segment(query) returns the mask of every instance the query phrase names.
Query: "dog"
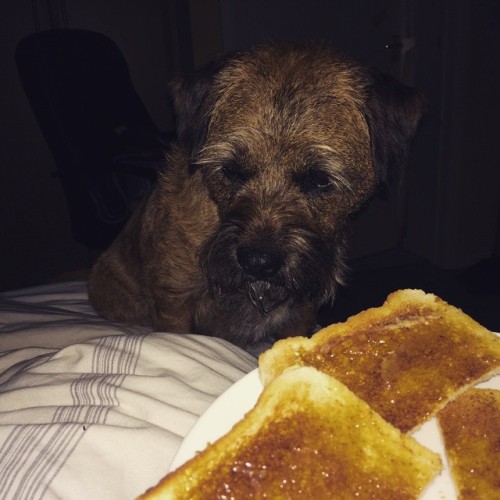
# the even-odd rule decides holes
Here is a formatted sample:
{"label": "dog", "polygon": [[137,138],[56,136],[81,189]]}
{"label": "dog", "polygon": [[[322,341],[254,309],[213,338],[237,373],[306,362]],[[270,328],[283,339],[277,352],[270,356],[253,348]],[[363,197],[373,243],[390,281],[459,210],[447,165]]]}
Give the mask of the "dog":
{"label": "dog", "polygon": [[334,300],[336,285],[344,281],[347,232],[350,219],[400,168],[422,112],[423,99],[420,93],[377,72],[354,63],[327,46],[308,44],[304,45],[268,45],[221,58],[190,77],[176,79],[172,85],[173,104],[177,119],[177,138],[170,150],[156,186],[107,251],[95,262],[89,281],[89,297],[97,312],[110,320],[174,332],[188,332],[221,337],[243,347],[264,340],[312,333],[319,307]]}

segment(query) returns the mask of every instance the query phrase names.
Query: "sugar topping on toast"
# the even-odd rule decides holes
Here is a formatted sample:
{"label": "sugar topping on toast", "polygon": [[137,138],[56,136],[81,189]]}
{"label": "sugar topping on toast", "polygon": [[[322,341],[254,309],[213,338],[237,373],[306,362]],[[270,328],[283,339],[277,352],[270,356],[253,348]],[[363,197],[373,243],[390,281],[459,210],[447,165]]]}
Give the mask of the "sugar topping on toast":
{"label": "sugar topping on toast", "polygon": [[289,366],[312,366],[332,376],[342,382],[388,421],[404,432],[416,429],[450,401],[468,388],[500,372],[500,338],[479,324],[459,309],[448,304],[434,295],[417,290],[400,290],[389,295],[382,307],[369,309],[349,318],[345,323],[334,324],[318,332],[309,339],[300,337],[281,340],[259,357],[259,369],[262,382],[266,384]]}
{"label": "sugar topping on toast", "polygon": [[451,466],[451,471],[454,482],[461,498],[482,498],[487,499],[500,498],[500,391],[492,389],[480,389],[472,388],[447,405],[438,415],[438,422],[442,433],[448,460]]}
{"label": "sugar topping on toast", "polygon": [[389,424],[340,382],[310,367],[289,369],[265,387],[255,407],[224,436],[165,478],[141,498],[188,498],[193,500],[211,498],[313,498],[320,499],[343,498],[416,498],[442,467],[439,456]]}

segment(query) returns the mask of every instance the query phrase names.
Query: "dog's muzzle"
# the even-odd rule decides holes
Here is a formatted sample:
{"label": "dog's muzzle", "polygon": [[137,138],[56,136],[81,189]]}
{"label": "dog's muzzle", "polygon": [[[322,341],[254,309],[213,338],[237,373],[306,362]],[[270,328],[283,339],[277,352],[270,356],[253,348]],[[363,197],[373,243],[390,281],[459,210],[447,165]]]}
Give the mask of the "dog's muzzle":
{"label": "dog's muzzle", "polygon": [[265,315],[273,310],[289,298],[289,293],[284,287],[272,283],[269,280],[276,275],[283,265],[284,259],[282,254],[274,252],[258,247],[242,246],[237,249],[236,254],[238,263],[248,277],[247,286],[247,294],[253,305]]}

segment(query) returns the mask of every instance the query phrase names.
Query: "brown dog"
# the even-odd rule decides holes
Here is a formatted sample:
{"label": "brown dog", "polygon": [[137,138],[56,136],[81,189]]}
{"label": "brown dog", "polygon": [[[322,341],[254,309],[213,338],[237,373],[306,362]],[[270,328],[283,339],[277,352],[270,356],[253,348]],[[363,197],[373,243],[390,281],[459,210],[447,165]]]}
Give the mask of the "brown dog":
{"label": "brown dog", "polygon": [[171,151],[158,184],[118,238],[96,263],[89,282],[90,299],[99,313],[114,321],[147,325],[173,332],[189,332],[219,336],[243,346],[263,339],[307,334],[313,328],[318,308],[332,298],[344,271],[345,229],[351,215],[363,205],[404,156],[410,138],[420,117],[422,101],[419,93],[344,59],[327,47],[309,46],[266,46],[219,61],[191,79],[176,82],[173,87],[174,104],[178,118],[178,140]]}

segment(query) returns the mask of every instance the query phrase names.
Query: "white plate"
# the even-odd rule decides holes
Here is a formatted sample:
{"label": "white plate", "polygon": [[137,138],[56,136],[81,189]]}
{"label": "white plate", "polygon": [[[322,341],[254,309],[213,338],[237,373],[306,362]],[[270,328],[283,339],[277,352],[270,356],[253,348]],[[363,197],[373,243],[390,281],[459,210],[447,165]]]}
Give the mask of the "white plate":
{"label": "white plate", "polygon": [[[185,438],[172,463],[170,469],[174,470],[218,438],[227,433],[255,404],[262,390],[262,386],[259,377],[257,368],[234,384],[214,402],[200,418]],[[421,500],[453,500],[457,499],[455,489],[450,474],[444,451],[444,447],[438,427],[436,419],[433,418],[424,424],[414,435],[415,439],[441,456],[443,463],[443,472],[434,479],[422,496]],[[500,376],[496,376],[486,382],[482,383],[476,387],[500,389]]]}
{"label": "white plate", "polygon": [[254,369],[226,390],[222,395],[218,397],[199,419],[184,439],[171,464],[170,470],[174,470],[207,446],[228,432],[236,422],[242,419],[245,414],[254,406],[263,388],[258,375],[258,369]]}

